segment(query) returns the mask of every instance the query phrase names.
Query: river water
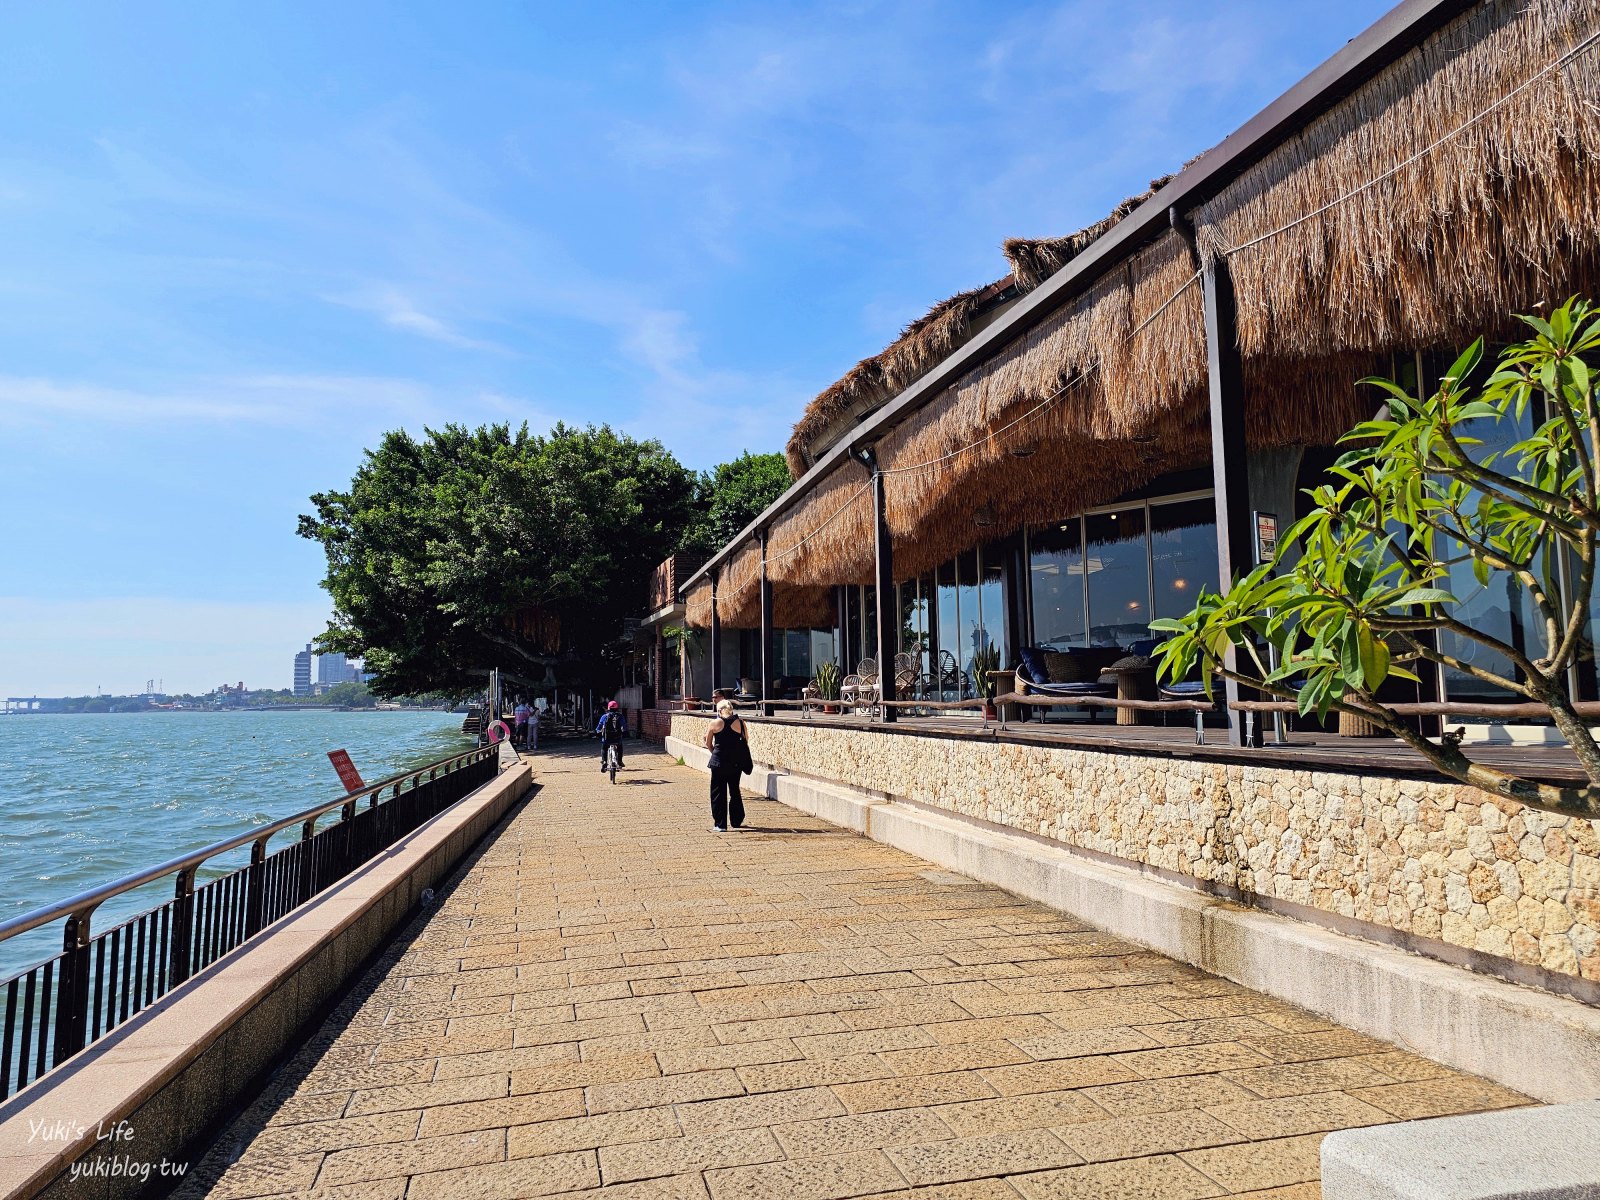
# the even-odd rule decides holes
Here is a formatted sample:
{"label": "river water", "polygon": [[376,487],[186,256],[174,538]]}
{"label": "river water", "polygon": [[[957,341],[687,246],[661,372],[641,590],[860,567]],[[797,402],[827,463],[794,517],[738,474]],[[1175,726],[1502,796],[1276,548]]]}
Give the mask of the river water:
{"label": "river water", "polygon": [[[6,919],[333,798],[343,793],[326,752],[346,748],[368,783],[468,748],[459,714],[404,711],[273,711],[13,716],[0,719],[0,919]],[[59,949],[60,926],[0,942],[0,980]],[[171,879],[113,901],[94,915],[96,931],[170,897]],[[268,845],[275,850],[298,835],[285,830]],[[217,865],[231,867],[249,859],[247,849]]]}

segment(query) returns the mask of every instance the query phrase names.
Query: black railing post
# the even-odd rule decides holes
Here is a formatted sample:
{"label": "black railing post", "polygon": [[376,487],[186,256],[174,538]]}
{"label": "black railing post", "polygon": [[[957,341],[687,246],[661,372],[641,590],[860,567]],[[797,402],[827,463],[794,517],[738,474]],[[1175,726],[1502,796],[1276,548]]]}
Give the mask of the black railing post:
{"label": "black railing post", "polygon": [[246,886],[246,938],[254,936],[264,925],[265,860],[267,839],[261,838],[252,843],[250,864],[247,869]]}
{"label": "black railing post", "polygon": [[196,866],[179,870],[176,878],[170,951],[169,986],[175,986],[185,981],[190,976],[194,922]]}
{"label": "black railing post", "polygon": [[74,913],[67,918],[64,929],[60,979],[56,1007],[53,1061],[58,1064],[85,1046],[90,989],[90,927],[93,908]]}
{"label": "black railing post", "polygon": [[306,903],[316,894],[317,884],[314,868],[315,848],[313,844],[316,820],[312,818],[303,823],[301,842],[303,849],[300,860],[301,868],[299,884],[298,903]]}

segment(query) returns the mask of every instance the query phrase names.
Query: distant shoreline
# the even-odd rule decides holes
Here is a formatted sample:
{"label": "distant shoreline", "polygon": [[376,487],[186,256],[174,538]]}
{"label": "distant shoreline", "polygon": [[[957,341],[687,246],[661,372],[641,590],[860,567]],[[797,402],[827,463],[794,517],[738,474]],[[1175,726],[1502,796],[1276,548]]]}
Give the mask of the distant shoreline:
{"label": "distant shoreline", "polygon": [[109,711],[101,713],[18,710],[0,713],[0,716],[33,717],[55,716],[62,717],[74,717],[108,715],[189,714],[225,715],[230,713],[253,712],[301,712],[316,711],[390,713],[420,712],[451,713],[458,710],[444,707],[416,706],[389,707],[316,705],[267,705],[263,706],[241,706],[222,709],[214,708],[150,708],[131,713]]}

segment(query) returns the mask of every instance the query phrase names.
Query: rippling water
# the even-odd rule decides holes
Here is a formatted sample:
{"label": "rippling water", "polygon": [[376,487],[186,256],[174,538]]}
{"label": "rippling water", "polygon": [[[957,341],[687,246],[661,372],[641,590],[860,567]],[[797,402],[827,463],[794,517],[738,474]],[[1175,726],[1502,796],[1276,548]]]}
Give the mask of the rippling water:
{"label": "rippling water", "polygon": [[[343,792],[326,754],[345,747],[368,782],[467,748],[471,744],[459,732],[461,715],[435,712],[342,711],[11,716],[0,719],[0,919],[8,918],[306,808]],[[0,978],[59,949],[59,925],[0,943]],[[93,919],[97,931],[169,897],[171,879],[108,903]],[[289,843],[294,833],[277,834],[269,848]],[[248,860],[245,850],[220,867]]]}

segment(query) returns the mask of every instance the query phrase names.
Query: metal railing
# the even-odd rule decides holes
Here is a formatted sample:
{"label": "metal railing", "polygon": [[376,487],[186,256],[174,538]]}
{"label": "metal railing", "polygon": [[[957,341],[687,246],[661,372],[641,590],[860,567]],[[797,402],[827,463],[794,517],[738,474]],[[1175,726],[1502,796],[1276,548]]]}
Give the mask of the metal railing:
{"label": "metal railing", "polygon": [[[498,746],[486,746],[450,756],[5,922],[0,922],[0,942],[62,920],[62,952],[0,983],[0,1100],[9,1096],[140,1012],[189,978],[492,779],[498,773]],[[108,900],[170,876],[176,878],[173,899],[95,935],[91,930],[92,914]],[[206,861],[249,845],[250,863],[197,885],[197,876]],[[269,855],[268,842],[275,834],[298,827],[302,837]],[[317,820],[337,810],[341,818],[318,831]]]}

